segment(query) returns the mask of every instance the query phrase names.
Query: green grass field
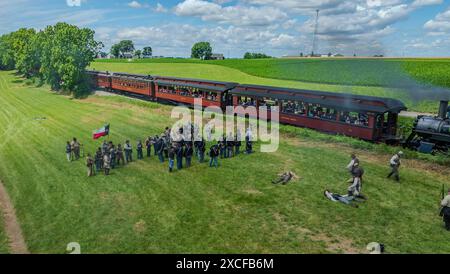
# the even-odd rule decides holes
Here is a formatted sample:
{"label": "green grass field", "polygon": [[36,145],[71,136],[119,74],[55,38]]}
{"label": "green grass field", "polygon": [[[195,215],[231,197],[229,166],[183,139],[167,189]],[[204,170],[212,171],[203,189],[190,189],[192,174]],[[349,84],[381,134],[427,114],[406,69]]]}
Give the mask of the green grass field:
{"label": "green grass field", "polygon": [[[437,100],[413,99],[410,93],[410,89],[405,89],[371,86],[330,84],[322,83],[306,82],[268,78],[269,74],[260,76],[256,76],[247,73],[246,67],[240,67],[237,65],[235,69],[226,64],[240,64],[239,62],[248,62],[248,60],[224,60],[229,63],[220,63],[217,61],[207,61],[207,63],[189,63],[190,59],[186,60],[182,59],[157,59],[155,60],[138,60],[131,62],[124,60],[101,60],[94,62],[91,66],[92,69],[101,70],[106,70],[114,72],[122,72],[146,74],[193,78],[237,82],[243,84],[253,84],[293,88],[349,93],[394,98],[402,100],[410,110],[422,112],[436,112],[438,107]],[[262,67],[260,62],[268,62],[268,60],[253,60],[255,69]],[[317,81],[321,81],[322,78],[321,73],[316,73]],[[351,66],[347,65],[347,73]],[[161,60],[162,63],[155,63]],[[309,62],[319,62],[313,60]],[[324,77],[328,77],[326,73]]]}
{"label": "green grass field", "polygon": [[[450,169],[419,160],[407,160],[404,164],[402,185],[385,179],[389,154],[352,149],[348,145],[326,141],[329,136],[310,131],[284,127],[280,149],[275,153],[246,155],[220,162],[221,166],[218,170],[196,163],[190,169],[168,175],[166,164],[159,164],[154,157],[133,163],[112,172],[111,177],[99,176],[87,179],[84,161],[68,163],[64,154],[65,142],[76,135],[83,142],[86,151],[93,151],[101,142],[91,140],[91,131],[111,122],[111,139],[117,143],[129,139],[133,141],[160,133],[165,126],[172,124],[169,106],[132,100],[121,97],[104,97],[92,96],[82,100],[74,100],[48,91],[46,87],[39,88],[28,86],[11,72],[0,72],[0,178],[5,184],[13,202],[29,249],[33,253],[64,253],[68,242],[79,242],[83,253],[322,253],[363,252],[367,244],[374,241],[385,243],[389,253],[450,253],[450,234],[444,230],[437,211],[441,184],[448,182]],[[328,201],[321,195],[325,187],[340,193],[346,192],[347,171],[345,167],[353,150],[359,154],[366,171],[364,191],[370,200],[356,209]],[[303,179],[285,186],[274,186],[270,182],[276,174],[291,169]],[[0,233],[0,252],[6,249]],[[146,70],[148,65],[142,65],[139,69]]]}
{"label": "green grass field", "polygon": [[5,254],[9,253],[8,246],[8,242],[7,237],[5,233],[4,228],[3,218],[0,218],[0,254]]}

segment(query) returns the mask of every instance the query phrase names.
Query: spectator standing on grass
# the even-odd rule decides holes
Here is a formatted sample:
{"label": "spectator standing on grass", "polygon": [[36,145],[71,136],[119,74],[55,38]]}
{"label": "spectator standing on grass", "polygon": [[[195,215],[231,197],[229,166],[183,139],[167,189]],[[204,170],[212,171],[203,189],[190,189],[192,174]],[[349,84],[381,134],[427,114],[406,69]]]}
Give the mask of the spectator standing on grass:
{"label": "spectator standing on grass", "polygon": [[68,162],[71,162],[72,161],[71,157],[72,159],[71,155],[72,157],[72,149],[71,145],[69,141],[67,141],[65,150],[66,154],[66,155]]}

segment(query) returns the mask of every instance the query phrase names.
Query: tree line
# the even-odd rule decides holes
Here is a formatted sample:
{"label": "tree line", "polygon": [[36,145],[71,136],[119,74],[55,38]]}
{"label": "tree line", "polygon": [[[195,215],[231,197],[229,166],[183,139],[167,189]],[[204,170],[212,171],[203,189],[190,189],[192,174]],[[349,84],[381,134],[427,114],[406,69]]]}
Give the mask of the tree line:
{"label": "tree line", "polygon": [[0,36],[0,69],[5,70],[15,70],[22,75],[42,83],[49,84],[53,90],[72,92],[75,97],[82,96],[85,92],[89,90],[89,83],[86,75],[85,70],[96,57],[101,49],[103,48],[103,44],[94,39],[94,31],[87,28],[79,28],[76,26],[65,23],[58,23],[39,31],[23,28],[11,33]]}
{"label": "tree line", "polygon": [[111,56],[115,57],[116,58],[126,58],[130,57],[130,56],[139,58],[146,57],[151,57],[153,53],[152,47],[149,46],[145,47],[141,50],[136,50],[133,41],[129,40],[123,40],[118,43],[113,45],[111,48],[110,52]]}

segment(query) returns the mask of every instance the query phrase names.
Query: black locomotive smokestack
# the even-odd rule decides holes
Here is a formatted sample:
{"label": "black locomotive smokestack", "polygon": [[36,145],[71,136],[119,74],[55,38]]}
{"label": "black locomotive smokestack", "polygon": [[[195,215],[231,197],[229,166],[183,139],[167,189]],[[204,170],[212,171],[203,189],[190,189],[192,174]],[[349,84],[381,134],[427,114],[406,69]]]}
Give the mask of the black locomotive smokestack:
{"label": "black locomotive smokestack", "polygon": [[448,110],[449,101],[442,101],[440,102],[439,113],[439,117],[443,119],[446,119],[447,118],[447,114]]}

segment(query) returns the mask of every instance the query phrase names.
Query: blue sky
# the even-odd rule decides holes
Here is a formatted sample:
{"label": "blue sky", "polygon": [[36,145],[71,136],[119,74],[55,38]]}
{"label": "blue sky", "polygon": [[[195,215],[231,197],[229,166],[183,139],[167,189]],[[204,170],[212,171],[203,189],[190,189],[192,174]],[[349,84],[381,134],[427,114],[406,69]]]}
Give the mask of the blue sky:
{"label": "blue sky", "polygon": [[341,53],[347,55],[366,55],[383,54],[389,56],[450,56],[450,0],[256,0],[171,0],[165,1],[143,0],[13,0],[0,0],[0,35],[22,27],[43,28],[47,25],[62,21],[96,30],[96,38],[105,43],[107,52],[112,44],[124,39],[132,39],[138,48],[151,45],[156,55],[188,57],[190,52],[191,45],[197,41],[208,41],[212,43],[215,52],[224,54],[228,57],[241,57],[245,51],[262,52],[276,56],[291,55],[311,52],[315,10],[320,9],[318,44],[318,51],[322,53]]}

